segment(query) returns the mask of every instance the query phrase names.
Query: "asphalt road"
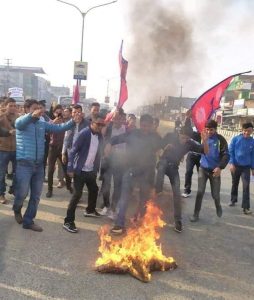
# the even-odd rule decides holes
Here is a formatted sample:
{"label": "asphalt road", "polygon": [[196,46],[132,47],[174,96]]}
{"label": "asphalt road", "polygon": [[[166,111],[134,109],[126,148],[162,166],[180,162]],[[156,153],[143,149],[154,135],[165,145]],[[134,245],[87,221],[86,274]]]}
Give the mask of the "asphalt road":
{"label": "asphalt road", "polygon": [[[11,208],[13,200],[12,196],[8,196],[10,204],[0,206],[0,299],[44,299],[58,300],[75,299],[94,299],[98,300],[133,299],[143,300],[148,299],[160,300],[169,299],[212,299],[224,299],[235,300],[254,299],[254,215],[250,216],[243,215],[239,204],[233,208],[228,207],[230,187],[230,177],[229,170],[224,170],[222,177],[221,197],[223,209],[223,216],[220,220],[216,215],[213,201],[210,194],[210,186],[207,187],[199,222],[194,224],[189,222],[189,218],[193,212],[197,179],[196,172],[193,178],[193,197],[183,200],[184,231],[180,234],[173,231],[172,208],[170,187],[167,179],[164,194],[158,199],[158,203],[165,213],[163,217],[168,225],[161,230],[161,240],[163,252],[167,256],[173,256],[178,264],[178,269],[168,272],[157,272],[152,274],[152,279],[150,283],[143,283],[127,275],[98,274],[94,269],[94,264],[98,255],[97,251],[99,243],[97,231],[101,225],[111,222],[106,218],[96,219],[83,217],[84,202],[77,210],[77,227],[81,230],[76,234],[67,233],[62,227],[63,221],[70,196],[65,189],[54,189],[54,197],[50,199],[45,199],[46,185],[42,196],[36,221],[43,227],[44,231],[40,233],[25,230],[15,222]],[[130,217],[136,205],[137,200],[133,199],[129,212]],[[253,209],[253,189],[254,183],[251,183],[251,205]],[[183,182],[184,167],[181,166],[182,186]]]}

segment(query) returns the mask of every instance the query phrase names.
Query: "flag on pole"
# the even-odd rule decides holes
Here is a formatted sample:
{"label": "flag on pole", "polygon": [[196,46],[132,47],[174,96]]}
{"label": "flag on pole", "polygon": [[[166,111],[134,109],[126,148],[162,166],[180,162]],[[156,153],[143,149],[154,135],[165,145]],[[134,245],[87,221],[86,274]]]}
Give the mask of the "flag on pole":
{"label": "flag on pole", "polygon": [[128,92],[126,78],[127,71],[128,65],[128,61],[124,59],[122,55],[123,42],[122,40],[119,53],[119,57],[120,73],[120,88],[119,99],[117,107],[120,108],[122,107],[125,102],[128,98]]}
{"label": "flag on pole", "polygon": [[117,107],[107,114],[106,117],[105,121],[106,123],[111,121],[116,110],[116,109],[121,108],[128,98],[128,92],[126,78],[127,71],[128,65],[128,61],[124,59],[122,55],[123,42],[122,40],[119,53],[119,57],[120,75],[120,87],[119,98],[118,102]]}
{"label": "flag on pole", "polygon": [[79,85],[78,80],[77,80],[75,88],[73,92],[72,104],[74,104],[74,105],[78,103],[79,101],[80,96],[79,89]]}
{"label": "flag on pole", "polygon": [[251,72],[252,71],[248,71],[248,72],[241,73],[230,76],[214,86],[200,96],[191,107],[191,113],[193,122],[198,131],[201,132],[205,127],[206,122],[208,121],[216,110],[220,108],[220,103],[222,96],[234,77],[243,74]]}

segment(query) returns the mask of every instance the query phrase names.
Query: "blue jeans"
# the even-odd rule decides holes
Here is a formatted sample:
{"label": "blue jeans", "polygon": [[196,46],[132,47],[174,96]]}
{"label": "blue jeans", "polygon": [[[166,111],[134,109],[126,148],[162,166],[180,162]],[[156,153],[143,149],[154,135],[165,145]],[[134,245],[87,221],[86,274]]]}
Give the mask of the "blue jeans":
{"label": "blue jeans", "polygon": [[14,212],[18,213],[22,210],[23,203],[28,194],[30,188],[30,197],[26,211],[23,217],[23,227],[26,227],[32,224],[37,212],[38,205],[39,203],[43,185],[44,175],[44,171],[43,162],[34,163],[36,162],[21,160],[23,161],[17,161],[16,178],[16,190],[13,208]]}
{"label": "blue jeans", "polygon": [[14,189],[15,187],[15,179],[16,161],[16,151],[0,151],[0,196],[5,195],[6,187],[5,178],[9,162],[11,161],[12,162],[13,170],[13,182],[12,184]]}
{"label": "blue jeans", "polygon": [[125,226],[125,217],[128,205],[133,187],[134,182],[138,182],[140,189],[140,200],[138,210],[138,214],[144,215],[145,211],[145,207],[146,203],[149,198],[150,188],[152,187],[151,182],[151,174],[152,170],[138,170],[130,169],[124,173],[122,181],[121,195],[118,204],[119,212],[117,216],[115,224],[118,226],[123,227]]}

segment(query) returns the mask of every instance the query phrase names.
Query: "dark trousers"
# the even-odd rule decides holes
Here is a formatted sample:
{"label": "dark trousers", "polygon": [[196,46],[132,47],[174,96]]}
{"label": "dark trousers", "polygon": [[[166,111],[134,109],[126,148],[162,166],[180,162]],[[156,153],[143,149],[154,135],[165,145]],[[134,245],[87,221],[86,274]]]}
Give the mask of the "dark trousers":
{"label": "dark trousers", "polygon": [[[103,175],[102,184],[102,190],[103,200],[104,206],[109,207],[114,211],[115,211],[117,203],[118,203],[121,193],[122,180],[123,174],[123,168],[119,166],[112,166],[107,169]],[[111,180],[113,176],[113,182],[114,186],[113,191],[111,205],[110,202],[110,198]]]}
{"label": "dark trousers", "polygon": [[196,165],[197,171],[199,171],[200,161],[201,155],[197,154],[193,154],[192,152],[189,152],[186,159],[186,168],[185,179],[184,192],[188,194],[192,193],[191,192],[193,170]]}
{"label": "dark trousers", "polygon": [[49,138],[46,134],[45,139],[45,143],[44,158],[43,162],[44,168],[44,176],[46,176],[46,169],[48,156],[49,148]]}
{"label": "dark trousers", "polygon": [[48,190],[51,191],[53,190],[53,177],[55,169],[55,167],[57,159],[59,159],[63,168],[66,181],[66,185],[67,189],[70,189],[71,184],[71,180],[69,176],[67,176],[66,169],[63,164],[62,161],[62,146],[55,146],[51,145],[49,146],[48,161]]}
{"label": "dark trousers", "polygon": [[198,179],[198,189],[195,204],[194,214],[198,215],[201,209],[202,204],[202,200],[205,192],[207,180],[209,179],[210,183],[211,191],[212,196],[214,200],[216,209],[220,208],[220,195],[221,177],[214,177],[213,174],[212,170],[205,169],[201,167],[199,168]]}
{"label": "dark trousers", "polygon": [[238,194],[238,189],[240,178],[242,179],[243,190],[242,203],[242,208],[245,209],[249,209],[250,207],[250,167],[238,166],[236,166],[235,172],[231,173],[232,177],[231,199],[232,204],[233,203],[237,202]]}
{"label": "dark trousers", "polygon": [[166,175],[167,175],[170,181],[172,188],[173,195],[174,215],[174,220],[177,221],[181,221],[182,218],[181,213],[181,203],[180,184],[180,179],[179,175],[178,166],[176,165],[169,165],[166,167],[165,174]]}
{"label": "dark trousers", "polygon": [[146,207],[146,203],[149,199],[149,195],[152,187],[151,182],[151,177],[152,169],[149,168],[145,169],[133,168],[129,168],[124,174],[122,180],[121,194],[118,205],[119,211],[115,223],[117,226],[124,227],[125,225],[125,218],[131,196],[131,193],[133,189],[134,183],[138,183],[140,190],[140,199],[137,211],[136,216],[140,216],[142,217],[145,213]]}
{"label": "dark trousers", "polygon": [[91,213],[95,211],[97,198],[98,194],[98,187],[96,181],[96,173],[92,171],[93,172],[85,172],[83,171],[79,174],[74,174],[74,192],[69,204],[67,211],[67,214],[65,220],[66,223],[74,222],[75,218],[75,212],[77,205],[79,201],[82,196],[84,185],[86,184],[88,191],[88,205],[86,209],[87,213]]}
{"label": "dark trousers", "polygon": [[164,159],[160,159],[157,165],[157,171],[155,181],[155,189],[157,193],[159,193],[163,191],[164,180],[166,165],[167,167],[167,161]]}

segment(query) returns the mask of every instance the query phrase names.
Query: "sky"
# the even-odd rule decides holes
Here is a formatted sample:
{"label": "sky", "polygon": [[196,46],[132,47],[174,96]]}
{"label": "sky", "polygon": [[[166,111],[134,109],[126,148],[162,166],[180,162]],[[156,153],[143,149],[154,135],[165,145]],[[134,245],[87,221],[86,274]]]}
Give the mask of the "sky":
{"label": "sky", "polygon": [[[119,91],[119,76],[118,53],[122,38],[124,42],[123,56],[130,62],[127,77],[129,92],[129,99],[125,106],[131,109],[140,104],[146,104],[158,101],[169,95],[176,96],[180,95],[180,86],[183,86],[183,96],[197,97],[209,88],[224,78],[236,73],[252,70],[254,65],[254,20],[253,15],[254,1],[248,0],[155,0],[118,0],[118,2],[107,6],[95,9],[88,13],[85,19],[83,59],[88,62],[88,80],[81,83],[87,86],[87,97],[93,97],[102,103],[106,94],[109,79],[109,94],[112,102],[117,100]],[[11,58],[13,65],[42,67],[46,73],[45,77],[53,85],[72,87],[75,83],[73,79],[73,62],[80,59],[81,35],[82,18],[78,11],[71,7],[54,0],[0,0],[0,7],[1,12],[0,25],[1,46],[0,51],[0,64],[4,64],[6,58]],[[68,0],[84,11],[93,6],[111,1],[95,0]]]}

